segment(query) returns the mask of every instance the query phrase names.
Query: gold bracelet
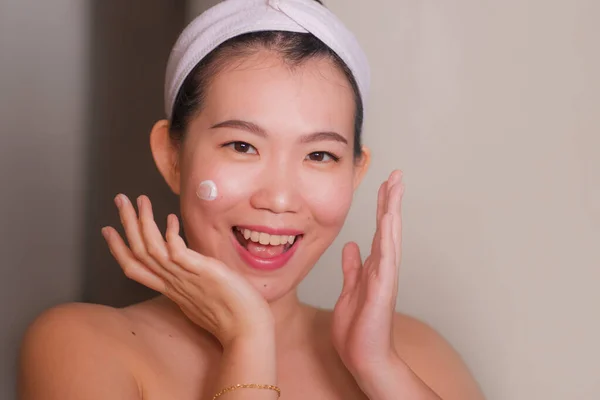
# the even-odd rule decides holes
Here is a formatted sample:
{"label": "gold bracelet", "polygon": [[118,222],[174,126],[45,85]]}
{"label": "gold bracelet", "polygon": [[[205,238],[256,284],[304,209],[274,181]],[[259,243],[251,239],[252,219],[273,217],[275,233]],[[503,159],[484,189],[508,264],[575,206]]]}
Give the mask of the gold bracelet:
{"label": "gold bracelet", "polygon": [[239,389],[244,388],[261,389],[272,390],[277,392],[279,398],[281,394],[281,391],[279,387],[273,385],[251,384],[237,384],[226,388],[214,395],[213,400],[217,399],[217,398],[226,393]]}

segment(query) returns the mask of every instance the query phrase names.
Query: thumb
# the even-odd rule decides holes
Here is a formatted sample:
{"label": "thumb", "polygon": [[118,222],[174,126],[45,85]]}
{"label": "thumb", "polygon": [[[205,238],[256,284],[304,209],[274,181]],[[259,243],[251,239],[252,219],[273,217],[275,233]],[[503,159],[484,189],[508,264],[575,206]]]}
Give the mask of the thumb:
{"label": "thumb", "polygon": [[342,253],[342,267],[344,278],[342,292],[340,297],[344,296],[353,291],[356,285],[362,265],[362,261],[358,245],[354,242],[349,242],[344,247]]}

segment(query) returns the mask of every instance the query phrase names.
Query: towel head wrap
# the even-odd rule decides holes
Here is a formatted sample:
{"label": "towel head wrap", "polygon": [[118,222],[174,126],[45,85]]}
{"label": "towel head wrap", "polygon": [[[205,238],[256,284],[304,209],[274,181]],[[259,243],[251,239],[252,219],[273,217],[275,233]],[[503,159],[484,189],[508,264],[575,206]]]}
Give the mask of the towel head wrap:
{"label": "towel head wrap", "polygon": [[176,97],[186,78],[198,63],[212,51],[226,41],[242,34],[263,31],[283,31],[305,33],[311,33],[325,44],[341,58],[352,72],[357,83],[363,103],[366,103],[370,82],[370,72],[367,58],[354,36],[332,12],[322,5],[313,0],[225,0],[203,13],[188,25],[179,38],[172,51],[167,68],[165,87],[165,109],[167,117],[171,118]]}

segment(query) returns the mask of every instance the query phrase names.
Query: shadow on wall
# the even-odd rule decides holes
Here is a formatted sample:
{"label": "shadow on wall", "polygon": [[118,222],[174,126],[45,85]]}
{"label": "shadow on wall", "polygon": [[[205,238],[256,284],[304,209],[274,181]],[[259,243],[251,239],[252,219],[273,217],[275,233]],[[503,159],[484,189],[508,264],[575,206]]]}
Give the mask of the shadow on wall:
{"label": "shadow on wall", "polygon": [[91,13],[91,67],[88,157],[84,238],[83,275],[83,301],[120,307],[152,297],[154,292],[126,278],[119,266],[110,254],[101,233],[101,227],[108,225],[121,228],[113,199],[116,194],[123,193],[133,199],[142,194],[148,195],[153,203],[159,227],[164,231],[167,213],[178,211],[177,198],[171,193],[154,165],[149,144],[149,133],[154,122],[164,117],[162,98],[164,75],[169,52],[185,22],[185,2],[136,0],[132,1],[105,0],[93,2]]}

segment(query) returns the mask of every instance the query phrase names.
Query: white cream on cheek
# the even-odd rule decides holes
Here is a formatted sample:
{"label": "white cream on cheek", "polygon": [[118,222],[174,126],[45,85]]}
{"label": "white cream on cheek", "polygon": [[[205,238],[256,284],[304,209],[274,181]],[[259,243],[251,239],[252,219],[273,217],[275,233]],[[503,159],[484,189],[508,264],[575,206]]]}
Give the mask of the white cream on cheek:
{"label": "white cream on cheek", "polygon": [[203,180],[198,186],[196,193],[197,197],[201,199],[207,201],[213,201],[217,198],[218,194],[218,190],[215,182],[211,180]]}

